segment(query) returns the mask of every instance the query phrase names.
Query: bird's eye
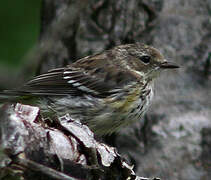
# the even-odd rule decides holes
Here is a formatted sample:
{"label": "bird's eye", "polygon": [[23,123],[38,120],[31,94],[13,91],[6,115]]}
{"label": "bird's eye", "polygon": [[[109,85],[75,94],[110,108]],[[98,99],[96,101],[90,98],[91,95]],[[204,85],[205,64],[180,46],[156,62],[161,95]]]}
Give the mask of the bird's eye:
{"label": "bird's eye", "polygon": [[145,55],[143,57],[142,55],[139,59],[143,62],[146,63],[149,63],[151,58],[150,57],[150,56]]}

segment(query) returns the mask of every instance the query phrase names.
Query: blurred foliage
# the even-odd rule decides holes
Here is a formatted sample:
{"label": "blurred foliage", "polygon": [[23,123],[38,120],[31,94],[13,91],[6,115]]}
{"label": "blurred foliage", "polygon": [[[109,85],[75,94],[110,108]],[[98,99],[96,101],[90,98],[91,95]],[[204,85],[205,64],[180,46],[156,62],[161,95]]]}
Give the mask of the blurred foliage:
{"label": "blurred foliage", "polygon": [[18,67],[23,61],[24,55],[34,46],[37,41],[39,33],[40,27],[40,16],[41,0],[9,0],[5,1],[1,1],[0,6],[0,23],[1,21],[0,28],[0,66]]}

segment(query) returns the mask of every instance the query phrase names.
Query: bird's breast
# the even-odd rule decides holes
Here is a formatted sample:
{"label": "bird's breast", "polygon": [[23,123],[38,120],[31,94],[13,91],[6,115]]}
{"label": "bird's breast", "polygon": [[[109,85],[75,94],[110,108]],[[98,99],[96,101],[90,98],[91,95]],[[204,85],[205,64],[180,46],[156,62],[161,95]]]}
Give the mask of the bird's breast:
{"label": "bird's breast", "polygon": [[116,109],[115,111],[124,116],[124,119],[128,119],[127,121],[140,119],[144,112],[146,112],[148,108],[150,105],[153,95],[153,87],[151,86],[145,86],[145,88],[141,87],[138,85],[131,87],[130,88],[127,92],[121,94],[121,98],[117,99],[116,100],[111,102],[110,106],[112,106],[112,108]]}
{"label": "bird's breast", "polygon": [[132,103],[128,111],[128,119],[132,119],[130,120],[133,121],[140,120],[141,118],[148,109],[151,103],[153,96],[153,91],[152,87],[150,87],[144,90],[139,93],[139,96],[136,96],[136,100]]}

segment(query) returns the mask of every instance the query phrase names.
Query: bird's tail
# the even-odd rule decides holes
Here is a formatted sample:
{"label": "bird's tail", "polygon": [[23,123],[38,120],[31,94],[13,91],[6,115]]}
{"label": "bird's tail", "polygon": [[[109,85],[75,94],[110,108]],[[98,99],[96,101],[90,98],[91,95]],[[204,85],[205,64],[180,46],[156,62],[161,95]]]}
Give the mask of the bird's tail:
{"label": "bird's tail", "polygon": [[24,92],[17,91],[13,90],[2,90],[4,91],[0,91],[0,103],[8,102],[12,102],[17,101],[20,99],[21,99],[25,96]]}

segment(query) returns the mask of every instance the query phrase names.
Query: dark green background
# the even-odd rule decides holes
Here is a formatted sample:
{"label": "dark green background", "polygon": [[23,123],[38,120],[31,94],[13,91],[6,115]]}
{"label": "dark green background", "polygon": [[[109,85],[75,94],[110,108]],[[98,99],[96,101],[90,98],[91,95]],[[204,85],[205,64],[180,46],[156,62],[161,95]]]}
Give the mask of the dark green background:
{"label": "dark green background", "polygon": [[8,0],[4,1],[1,1],[0,6],[0,66],[19,67],[23,61],[24,57],[35,45],[37,41],[40,29],[40,16],[41,0]]}

